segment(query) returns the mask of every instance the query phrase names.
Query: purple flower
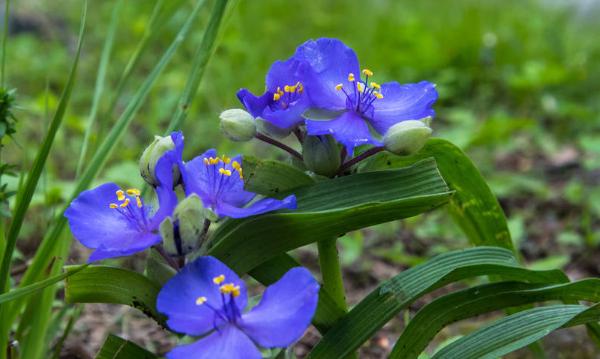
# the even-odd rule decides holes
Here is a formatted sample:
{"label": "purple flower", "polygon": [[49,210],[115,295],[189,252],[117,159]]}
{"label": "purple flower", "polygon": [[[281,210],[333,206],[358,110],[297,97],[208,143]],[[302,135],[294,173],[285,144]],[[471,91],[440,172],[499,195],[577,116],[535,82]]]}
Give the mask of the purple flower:
{"label": "purple flower", "polygon": [[205,207],[210,209],[219,217],[225,216],[235,218],[241,218],[281,209],[296,209],[296,199],[293,194],[281,200],[269,198],[261,199],[246,206],[257,194],[243,190],[244,186],[241,155],[231,158],[225,156],[219,157],[214,149],[210,149],[203,154],[186,163],[180,162],[180,168],[185,189],[187,195],[194,193],[200,197]]}
{"label": "purple flower", "polygon": [[[159,184],[155,189],[159,204],[158,210],[152,214],[152,208],[142,200],[140,190],[134,188],[125,190],[113,183],[107,183],[81,193],[70,205],[65,214],[74,237],[87,247],[95,250],[89,258],[88,262],[129,255],[146,249],[161,242],[161,237],[158,231],[159,226],[163,219],[171,214],[177,203],[177,198],[173,188],[173,165],[175,165],[175,150],[165,153],[158,161],[155,170],[155,176]],[[174,142],[182,134],[174,132],[172,136]]]}
{"label": "purple flower", "polygon": [[266,288],[260,303],[248,312],[243,313],[247,303],[247,293],[245,285],[233,271],[214,257],[200,257],[186,267],[167,282],[160,292],[157,299],[157,310],[168,317],[167,325],[174,331],[193,336],[204,336],[194,343],[177,347],[167,354],[167,358],[172,359],[184,358],[189,359],[260,359],[262,356],[256,345],[267,348],[285,348],[299,339],[309,325],[317,306],[319,285],[307,269],[300,267],[292,268],[277,282]]}
{"label": "purple flower", "polygon": [[357,146],[365,144],[381,145],[381,141],[374,136],[373,131],[383,136],[392,125],[404,120],[413,120],[433,116],[435,111],[431,108],[438,96],[433,83],[425,81],[413,84],[400,85],[397,81],[380,84],[370,80],[373,76],[373,72],[367,68],[360,71],[358,59],[353,50],[337,39],[322,38],[315,41],[311,40],[299,46],[293,58],[310,63],[311,71],[306,72],[304,84],[311,101],[311,107],[335,113],[335,118],[327,120],[306,119],[307,134],[314,135],[331,134],[351,151]]}
{"label": "purple flower", "polygon": [[255,118],[259,117],[278,128],[291,131],[295,127],[304,121],[302,115],[308,107],[308,98],[304,90],[304,75],[308,68],[307,64],[292,58],[285,61],[276,61],[271,67],[266,77],[266,90],[264,94],[258,97],[254,95],[247,89],[240,89],[237,94],[238,98],[245,107]]}

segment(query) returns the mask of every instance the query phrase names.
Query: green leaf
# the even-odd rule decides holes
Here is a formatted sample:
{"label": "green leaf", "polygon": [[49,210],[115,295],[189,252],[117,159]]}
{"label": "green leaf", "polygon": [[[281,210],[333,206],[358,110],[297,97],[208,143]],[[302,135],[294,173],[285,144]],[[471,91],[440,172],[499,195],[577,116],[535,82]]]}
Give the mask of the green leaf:
{"label": "green leaf", "polygon": [[243,163],[245,186],[246,190],[252,192],[271,197],[278,197],[285,193],[297,188],[311,185],[315,183],[313,179],[302,171],[296,168],[279,161],[267,160],[260,160],[254,157],[248,156],[244,156]]}
{"label": "green leaf", "polygon": [[358,174],[321,182],[294,190],[298,205],[296,210],[284,211],[237,220],[227,220],[213,233],[212,244],[209,253],[223,260],[234,270],[243,273],[278,255],[307,244],[341,235],[347,232],[377,224],[413,216],[435,208],[447,202],[451,194],[439,173],[433,159],[428,159],[403,169]]}
{"label": "green leaf", "polygon": [[478,245],[498,246],[514,250],[505,215],[498,201],[474,164],[458,147],[446,140],[435,138],[429,140],[422,150],[412,156],[397,156],[386,152],[378,154],[367,161],[358,169],[362,172],[390,168],[396,168],[405,166],[429,157],[435,158],[442,176],[451,190],[455,191],[455,195],[451,199],[448,208],[455,221],[457,222],[473,244]]}
{"label": "green leaf", "polygon": [[569,281],[561,271],[532,271],[518,267],[517,261],[511,251],[497,247],[487,247],[483,246],[460,251],[455,251],[439,255],[424,263],[407,270],[380,285],[341,319],[326,333],[310,354],[309,358],[321,358],[344,357],[351,353],[359,347],[392,318],[421,296],[446,284],[467,278],[485,275],[497,275],[507,278],[535,283],[557,283]]}
{"label": "green leaf", "polygon": [[[160,325],[164,324],[164,317],[157,312],[155,306],[157,296],[161,288],[160,285],[138,273],[119,268],[104,266],[90,266],[67,278],[65,289],[65,300],[69,303],[110,303],[127,305],[138,309],[150,317],[155,319]],[[69,272],[80,268],[77,266],[66,268]]]}
{"label": "green leaf", "polygon": [[600,305],[589,307],[581,305],[554,305],[526,310],[501,319],[470,334],[461,338],[442,349],[434,355],[433,359],[451,358],[472,359],[494,359],[521,348],[542,338],[553,331],[562,327],[571,326],[600,321]]}
{"label": "green leaf", "polygon": [[435,300],[421,309],[409,323],[396,343],[389,358],[417,358],[439,331],[446,326],[457,321],[497,310],[543,301],[553,300],[574,301],[583,300],[595,302],[600,301],[600,279],[588,279],[577,282],[552,285],[531,284],[519,282],[506,282],[482,285],[446,295]]}
{"label": "green leaf", "polygon": [[171,278],[176,274],[175,269],[168,265],[162,256],[153,248],[150,253],[146,262],[145,274],[148,278],[152,280],[158,284],[163,285]]}
{"label": "green leaf", "polygon": [[70,276],[85,268],[85,265],[75,270],[68,272],[63,273],[41,281],[37,282],[33,284],[12,290],[10,292],[0,295],[0,303],[10,302],[10,301],[25,297],[35,293]]}
{"label": "green leaf", "polygon": [[138,359],[157,359],[157,356],[134,343],[121,338],[110,333],[97,355],[95,359],[129,359],[133,358]]}

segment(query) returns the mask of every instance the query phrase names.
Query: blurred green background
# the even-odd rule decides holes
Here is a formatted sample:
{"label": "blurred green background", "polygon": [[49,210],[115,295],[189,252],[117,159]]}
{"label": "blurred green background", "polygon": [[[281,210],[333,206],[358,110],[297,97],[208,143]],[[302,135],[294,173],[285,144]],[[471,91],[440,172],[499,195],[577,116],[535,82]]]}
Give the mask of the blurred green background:
{"label": "blurred green background", "polygon": [[[283,156],[275,150],[254,142],[241,145],[227,141],[219,132],[218,113],[225,109],[240,106],[234,93],[243,86],[260,93],[264,87],[264,76],[273,60],[288,58],[304,40],[321,37],[338,37],[355,49],[363,66],[374,70],[377,82],[429,80],[437,84],[440,98],[436,106],[437,115],[432,125],[436,135],[453,141],[469,154],[489,182],[508,215],[513,237],[527,262],[538,268],[563,267],[572,278],[599,274],[600,212],[600,21],[600,0],[511,0],[409,1],[387,0],[358,1],[240,0],[227,16],[216,52],[211,60],[184,127],[187,158],[213,146],[231,154],[238,152],[272,157]],[[7,52],[8,85],[17,89],[19,123],[15,141],[8,143],[4,155],[7,161],[27,170],[59,98],[74,54],[82,0],[20,0],[13,3]],[[30,245],[21,244],[21,250],[35,246],[51,213],[70,191],[95,84],[96,73],[114,1],[89,1],[88,25],[74,97],[63,129],[59,132],[47,166],[45,177],[34,203],[36,209],[23,232]],[[345,263],[354,270],[369,269],[375,260],[395,265],[412,265],[433,254],[468,245],[466,240],[444,214],[435,213],[349,235],[343,239]],[[163,133],[187,79],[191,58],[201,38],[209,12],[204,11],[187,43],[183,44],[152,92],[98,182],[109,179],[136,186],[137,158],[155,134]],[[194,1],[172,0],[185,5],[171,17],[166,17],[159,36],[151,42],[113,112],[108,111],[112,93],[127,62],[145,31],[155,1],[125,0],[122,11],[93,142],[105,135],[136,89],[175,36]]]}

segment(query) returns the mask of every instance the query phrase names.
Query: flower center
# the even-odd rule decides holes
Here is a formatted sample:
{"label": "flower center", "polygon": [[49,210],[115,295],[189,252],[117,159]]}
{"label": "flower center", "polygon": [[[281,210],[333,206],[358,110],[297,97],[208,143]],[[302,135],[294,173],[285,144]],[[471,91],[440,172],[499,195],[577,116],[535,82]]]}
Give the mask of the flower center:
{"label": "flower center", "polygon": [[[120,189],[115,192],[117,198],[117,202],[110,203],[109,207],[117,211],[122,215],[126,217],[129,221],[133,223],[141,230],[145,229],[148,224],[146,213],[141,196],[141,190],[134,188],[124,191]],[[131,205],[132,201],[135,201],[136,205]]]}
{"label": "flower center", "polygon": [[304,92],[304,88],[302,82],[298,82],[294,85],[284,85],[283,90],[278,86],[276,91],[273,95],[273,103],[271,107],[275,109],[280,109],[284,110],[288,108],[292,104],[297,101]]}
{"label": "flower center", "polygon": [[383,95],[380,93],[381,87],[379,84],[373,81],[369,82],[369,78],[373,76],[373,72],[368,69],[363,69],[362,73],[364,76],[364,80],[360,79],[357,79],[353,73],[349,73],[347,79],[352,85],[352,89],[346,90],[341,82],[335,86],[336,91],[341,91],[347,96],[347,107],[361,114],[365,113],[371,108],[374,101],[379,99],[383,99]]}
{"label": "flower center", "polygon": [[221,308],[215,308],[208,300],[206,296],[199,296],[194,303],[197,305],[204,305],[214,312],[214,314],[223,320],[229,322],[234,323],[242,316],[235,302],[235,298],[241,295],[240,286],[233,283],[225,283],[225,276],[222,274],[213,278],[213,283],[219,287],[219,291],[221,294]]}

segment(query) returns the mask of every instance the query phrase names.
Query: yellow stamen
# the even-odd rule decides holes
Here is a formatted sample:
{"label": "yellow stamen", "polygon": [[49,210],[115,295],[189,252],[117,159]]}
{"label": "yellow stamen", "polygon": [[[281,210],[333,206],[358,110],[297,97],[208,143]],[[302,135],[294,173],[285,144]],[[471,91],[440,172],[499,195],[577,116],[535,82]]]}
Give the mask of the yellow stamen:
{"label": "yellow stamen", "polygon": [[223,168],[219,168],[219,173],[226,176],[231,176],[232,173],[231,170],[227,170]]}
{"label": "yellow stamen", "polygon": [[226,155],[222,155],[222,160],[225,164],[229,164],[231,162],[231,158],[227,157]]}
{"label": "yellow stamen", "polygon": [[209,159],[209,163],[212,165],[217,164],[221,161],[220,160],[217,156],[217,158],[213,158],[211,157]]}
{"label": "yellow stamen", "polygon": [[140,198],[141,197],[137,197],[136,195],[136,201],[137,207],[141,208],[142,206],[142,202]]}
{"label": "yellow stamen", "polygon": [[141,191],[140,190],[135,188],[130,188],[132,189],[127,189],[126,193],[131,196],[139,196],[141,195]]}
{"label": "yellow stamen", "polygon": [[377,92],[374,92],[374,96],[378,99],[383,99],[384,97],[381,93]]}
{"label": "yellow stamen", "polygon": [[281,97],[282,96],[278,93],[274,93],[273,96],[273,101],[278,101]]}
{"label": "yellow stamen", "polygon": [[130,203],[130,199],[128,198],[126,198],[123,203],[120,204],[120,207],[124,208],[128,206]]}
{"label": "yellow stamen", "polygon": [[125,198],[124,191],[120,190],[117,190],[116,192],[117,198],[119,201],[123,201]]}
{"label": "yellow stamen", "polygon": [[367,69],[363,69],[362,72],[365,76],[369,77],[373,76],[373,72],[371,70]]}
{"label": "yellow stamen", "polygon": [[225,279],[225,276],[222,274],[218,276],[213,278],[213,283],[218,284],[216,285],[223,283]]}
{"label": "yellow stamen", "polygon": [[292,86],[286,85],[284,87],[284,92],[288,93],[289,92],[293,92],[292,90]]}
{"label": "yellow stamen", "polygon": [[339,91],[342,90],[343,86],[343,85],[344,84],[340,83],[336,85],[335,88],[338,92]]}
{"label": "yellow stamen", "polygon": [[114,203],[110,203],[109,206],[109,207],[113,209],[118,208],[118,205]]}
{"label": "yellow stamen", "polygon": [[372,87],[378,89],[382,88],[381,87],[379,84],[375,82],[371,82],[370,85]]}
{"label": "yellow stamen", "polygon": [[240,295],[240,287],[233,284],[234,283],[229,283],[223,285],[219,288],[221,293],[226,294],[230,294],[234,297],[236,297]]}
{"label": "yellow stamen", "polygon": [[348,81],[352,82],[355,81],[355,75],[353,73],[349,73],[348,76]]}
{"label": "yellow stamen", "polygon": [[357,84],[357,88],[360,93],[364,92],[365,86],[362,82],[358,82]]}
{"label": "yellow stamen", "polygon": [[196,305],[200,305],[204,304],[207,300],[208,299],[204,296],[201,296],[196,299]]}
{"label": "yellow stamen", "polygon": [[240,169],[241,171],[241,167],[239,163],[240,162],[234,161],[233,160],[232,167],[235,169],[239,171]]}

